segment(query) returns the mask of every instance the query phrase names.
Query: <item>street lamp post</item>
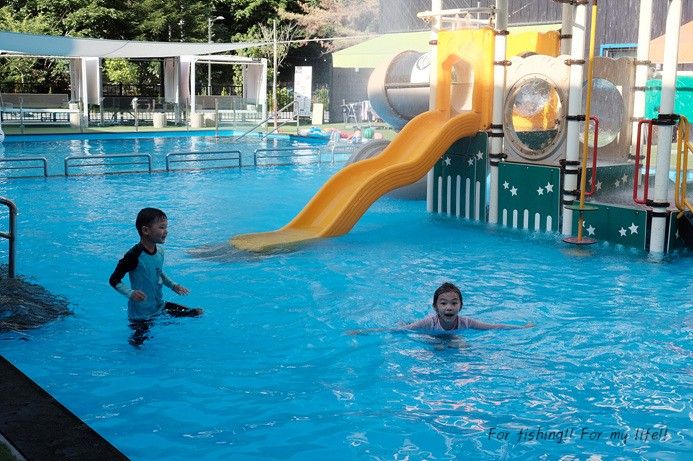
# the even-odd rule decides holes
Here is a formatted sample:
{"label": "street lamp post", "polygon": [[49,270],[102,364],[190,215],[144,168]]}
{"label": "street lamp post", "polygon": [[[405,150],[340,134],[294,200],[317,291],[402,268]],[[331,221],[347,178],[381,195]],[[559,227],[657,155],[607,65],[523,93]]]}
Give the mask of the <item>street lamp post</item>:
{"label": "street lamp post", "polygon": [[[212,43],[212,24],[217,21],[226,19],[222,16],[218,16],[215,18],[208,17],[208,43]],[[208,95],[211,95],[211,62],[208,61],[208,70],[207,74],[208,78],[208,82],[207,91]]]}

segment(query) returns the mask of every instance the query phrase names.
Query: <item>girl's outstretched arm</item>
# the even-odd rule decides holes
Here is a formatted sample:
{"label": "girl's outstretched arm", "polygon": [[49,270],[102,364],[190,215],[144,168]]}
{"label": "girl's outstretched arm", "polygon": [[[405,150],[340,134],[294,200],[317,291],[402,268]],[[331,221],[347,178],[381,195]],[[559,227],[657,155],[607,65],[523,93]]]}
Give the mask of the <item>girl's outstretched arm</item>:
{"label": "girl's outstretched arm", "polygon": [[379,328],[366,329],[362,329],[346,330],[346,334],[351,336],[362,335],[370,333],[385,332],[396,332],[408,330],[406,326],[401,327]]}
{"label": "girl's outstretched arm", "polygon": [[517,329],[530,328],[535,325],[531,322],[524,325],[496,324],[491,323],[487,323],[472,319],[465,319],[467,324],[466,327],[472,329],[482,330],[499,329]]}

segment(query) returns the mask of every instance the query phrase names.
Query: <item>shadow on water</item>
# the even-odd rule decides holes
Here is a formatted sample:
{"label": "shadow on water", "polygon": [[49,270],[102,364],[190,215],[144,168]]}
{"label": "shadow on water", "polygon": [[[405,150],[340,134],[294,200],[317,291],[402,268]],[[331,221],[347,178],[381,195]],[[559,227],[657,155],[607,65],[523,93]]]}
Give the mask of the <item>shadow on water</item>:
{"label": "shadow on water", "polygon": [[227,242],[223,242],[216,244],[209,244],[187,250],[187,254],[194,258],[208,260],[225,263],[234,262],[240,262],[259,261],[270,257],[274,255],[290,253],[297,251],[298,247],[290,247],[274,249],[260,253],[251,252],[240,250],[234,247]]}
{"label": "shadow on water", "polygon": [[41,286],[28,282],[21,277],[7,278],[7,265],[0,265],[0,333],[21,331],[36,328],[54,320],[72,314],[69,308],[67,299],[53,294]]}

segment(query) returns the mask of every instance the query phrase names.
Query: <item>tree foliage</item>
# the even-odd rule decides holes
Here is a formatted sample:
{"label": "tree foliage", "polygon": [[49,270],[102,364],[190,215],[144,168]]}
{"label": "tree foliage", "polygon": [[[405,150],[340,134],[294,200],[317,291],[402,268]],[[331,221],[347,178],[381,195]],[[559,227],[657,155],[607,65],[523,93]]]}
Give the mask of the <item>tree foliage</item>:
{"label": "tree foliage", "polygon": [[[67,88],[68,74],[68,63],[64,60],[60,60],[36,58],[1,58],[0,63],[0,81],[12,86],[12,90],[21,92],[36,91],[49,92],[59,88]],[[0,7],[0,29],[33,34],[48,34],[51,30],[50,20],[42,13],[35,16],[20,16],[15,14],[10,6]]]}
{"label": "tree foliage", "polygon": [[138,67],[133,63],[123,59],[105,59],[103,63],[103,70],[106,75],[106,77],[109,82],[121,84],[132,85],[138,83]]}
{"label": "tree foliage", "polygon": [[[283,10],[279,13],[284,19],[295,22],[304,32],[306,37],[328,38],[341,37],[356,37],[377,32],[377,25],[379,4],[378,0],[322,0],[318,2],[310,1],[304,1],[300,3],[301,12],[297,13]],[[334,51],[349,46],[363,40],[356,38],[352,40],[331,40],[321,42],[324,49],[328,52]]]}
{"label": "tree foliage", "polygon": [[209,2],[194,0],[142,0],[131,5],[135,18],[133,22],[136,38],[140,40],[200,42],[207,40],[208,17],[217,17]]}
{"label": "tree foliage", "polygon": [[[299,38],[314,38],[356,36],[375,31],[378,15],[378,0],[102,0],[4,0],[0,9],[0,29],[11,31],[96,38],[134,40],[204,42],[208,40],[208,19],[223,16],[224,20],[212,22],[213,41],[262,41],[269,45],[246,50],[245,55],[272,59],[272,22],[277,20],[278,59],[280,70],[291,47],[302,46],[294,41]],[[7,60],[0,67],[0,81],[62,82],[68,80],[65,61],[26,58]],[[112,81],[132,81],[132,70],[137,67],[139,83],[156,80],[156,67],[139,63],[126,67],[123,63],[107,65],[107,78]],[[327,52],[350,45],[354,42],[335,41],[322,44]]]}
{"label": "tree foliage", "polygon": [[95,38],[124,38],[124,33],[128,29],[127,25],[132,16],[128,13],[130,0],[15,0],[10,2],[10,7],[17,17],[28,17],[43,16],[50,26],[50,34],[90,37]]}

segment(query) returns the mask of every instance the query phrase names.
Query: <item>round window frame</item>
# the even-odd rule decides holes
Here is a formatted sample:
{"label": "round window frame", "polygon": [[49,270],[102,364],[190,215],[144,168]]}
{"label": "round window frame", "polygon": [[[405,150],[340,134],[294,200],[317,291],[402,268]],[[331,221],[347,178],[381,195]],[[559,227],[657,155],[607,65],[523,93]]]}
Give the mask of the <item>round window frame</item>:
{"label": "round window frame", "polygon": [[[550,78],[542,74],[534,73],[525,75],[519,79],[513,84],[508,92],[503,113],[503,123],[505,136],[516,153],[525,160],[538,162],[543,161],[555,155],[557,151],[564,141],[566,133],[565,120],[565,111],[567,106],[567,102],[565,96],[558,85]],[[540,80],[546,83],[557,93],[560,105],[557,117],[557,132],[552,141],[546,146],[540,150],[530,149],[518,136],[513,124],[513,107],[516,97],[526,83],[533,80]]]}
{"label": "round window frame", "polygon": [[[619,98],[620,117],[617,124],[618,128],[609,141],[597,147],[599,149],[603,149],[611,145],[615,142],[617,143],[620,135],[623,130],[624,122],[626,118],[626,106],[623,94],[614,82],[605,77],[594,77],[593,82],[596,82],[597,80],[605,82],[609,84],[609,90],[613,89]],[[586,104],[587,86],[588,82],[584,82],[582,87],[583,93],[581,107],[584,114],[585,111]],[[599,131],[599,136],[598,140],[600,145],[606,137],[603,134],[603,123],[600,118],[601,125]],[[592,116],[596,116],[595,94],[593,90],[592,96],[593,100],[591,108]],[[580,146],[583,142],[584,122],[581,122],[579,127],[580,137]],[[588,148],[593,149],[594,147],[593,142],[594,136],[588,136]]]}

